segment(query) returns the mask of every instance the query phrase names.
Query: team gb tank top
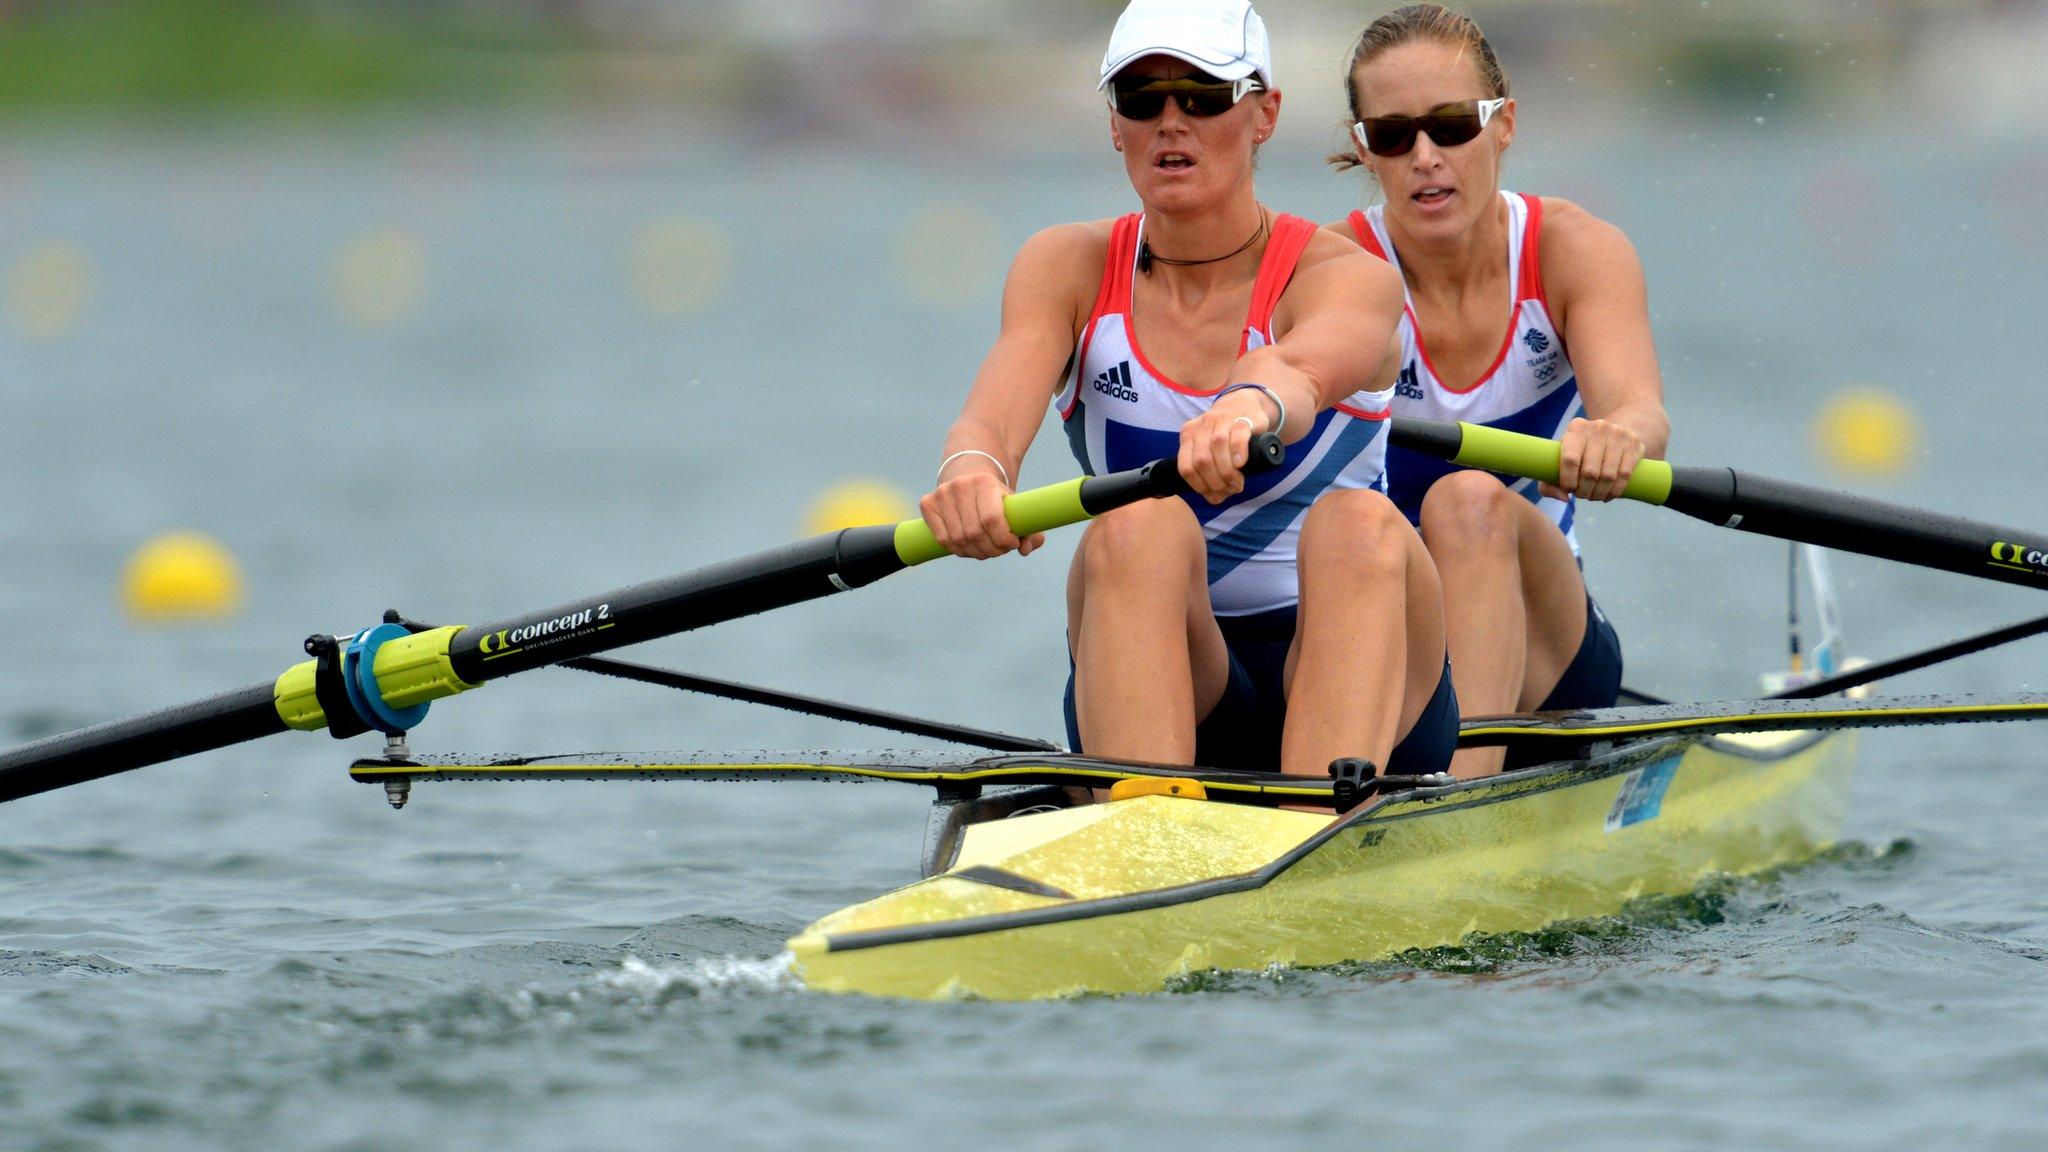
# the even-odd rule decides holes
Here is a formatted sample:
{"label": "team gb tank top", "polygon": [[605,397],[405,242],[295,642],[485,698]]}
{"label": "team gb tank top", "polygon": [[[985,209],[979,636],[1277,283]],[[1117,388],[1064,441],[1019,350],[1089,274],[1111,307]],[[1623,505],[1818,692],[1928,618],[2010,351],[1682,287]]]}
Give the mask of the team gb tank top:
{"label": "team gb tank top", "polygon": [[[1218,616],[1242,616],[1289,607],[1298,601],[1297,547],[1301,521],[1316,497],[1334,488],[1385,488],[1388,391],[1361,391],[1318,415],[1310,434],[1289,447],[1284,467],[1247,478],[1245,490],[1218,506],[1192,495],[1184,497],[1202,526],[1207,544],[1209,593]],[[1221,389],[1204,391],[1183,387],[1152,366],[1142,351],[1132,319],[1137,256],[1143,236],[1143,216],[1134,214],[1114,222],[1100,292],[1079,341],[1070,374],[1054,400],[1076,459],[1089,475],[1106,474],[1177,455],[1181,425],[1208,409]],[[1317,227],[1305,219],[1278,215],[1256,278],[1239,354],[1272,343],[1271,317]]]}
{"label": "team gb tank top", "polygon": [[[1548,311],[1538,256],[1543,212],[1540,198],[1502,191],[1508,214],[1509,281],[1513,290],[1507,333],[1492,366],[1473,382],[1443,380],[1433,366],[1411,302],[1400,322],[1403,358],[1392,401],[1394,415],[1480,424],[1555,440],[1584,411],[1567,349]],[[1412,522],[1419,522],[1423,498],[1431,485],[1460,466],[1396,446],[1388,452],[1388,493]],[[1543,498],[1535,481],[1502,476],[1502,480],[1543,510],[1565,535],[1576,556],[1580,550],[1574,528],[1575,500]],[[1400,269],[1400,261],[1385,227],[1383,206],[1376,205],[1349,218],[1357,238],[1366,249]]]}

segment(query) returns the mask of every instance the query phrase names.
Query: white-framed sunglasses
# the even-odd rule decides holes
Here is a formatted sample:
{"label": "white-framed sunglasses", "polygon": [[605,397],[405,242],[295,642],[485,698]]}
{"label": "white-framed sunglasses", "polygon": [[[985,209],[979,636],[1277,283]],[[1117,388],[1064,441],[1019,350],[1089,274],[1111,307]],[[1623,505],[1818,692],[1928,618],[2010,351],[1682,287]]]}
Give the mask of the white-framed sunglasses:
{"label": "white-framed sunglasses", "polygon": [[1265,86],[1253,75],[1233,81],[1223,81],[1211,78],[1144,79],[1135,77],[1129,85],[1120,80],[1112,81],[1111,104],[1119,116],[1134,121],[1149,121],[1161,115],[1168,99],[1172,99],[1187,115],[1204,118],[1215,116],[1227,111],[1250,93],[1265,90]]}
{"label": "white-framed sunglasses", "polygon": [[1396,157],[1407,154],[1413,147],[1419,133],[1425,133],[1438,147],[1451,147],[1464,144],[1477,137],[1494,116],[1507,103],[1507,97],[1458,101],[1441,105],[1418,117],[1396,116],[1366,118],[1353,124],[1353,135],[1368,152],[1383,157]]}

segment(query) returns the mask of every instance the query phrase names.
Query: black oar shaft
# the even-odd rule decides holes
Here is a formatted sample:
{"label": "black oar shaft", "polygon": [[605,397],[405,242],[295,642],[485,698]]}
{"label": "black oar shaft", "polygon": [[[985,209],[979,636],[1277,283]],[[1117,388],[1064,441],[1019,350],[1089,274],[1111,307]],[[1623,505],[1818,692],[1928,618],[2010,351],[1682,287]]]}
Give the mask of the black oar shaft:
{"label": "black oar shaft", "polygon": [[[910,566],[945,554],[920,520],[901,525],[853,528],[678,575],[462,631],[451,640],[448,657],[456,675],[471,685],[519,672],[747,616],[863,586]],[[1140,500],[1181,494],[1189,488],[1172,460],[1161,460],[1121,473],[1079,479],[1009,497],[1012,525],[1021,536],[1070,524]],[[1269,434],[1257,443],[1247,472],[1268,470],[1284,462],[1284,448]]]}
{"label": "black oar shaft", "polygon": [[463,629],[450,643],[449,658],[457,675],[472,685],[513,674],[810,600],[871,583],[906,566],[895,553],[893,525],[847,530],[497,622]]}
{"label": "black oar shaft", "polygon": [[261,683],[189,703],[53,736],[0,753],[0,803],[108,776],[143,766],[236,744],[287,730],[276,708],[272,683]]}
{"label": "black oar shaft", "polygon": [[[385,707],[405,709],[508,675],[861,587],[901,569],[946,555],[921,519],[896,525],[854,528],[480,627],[449,628],[392,642],[379,651],[403,650],[393,664],[401,687],[383,678],[386,661],[376,653],[366,656]],[[46,739],[0,754],[0,801],[15,799],[296,728],[316,731],[329,725],[314,660],[288,670],[280,680]],[[1159,460],[1135,469],[1100,477],[1087,477],[1011,495],[1004,502],[1014,531],[1024,536],[1071,524],[1142,499],[1177,495],[1189,489],[1172,460]],[[1285,462],[1279,439],[1269,434],[1255,439],[1247,473],[1269,469]]]}
{"label": "black oar shaft", "polygon": [[1727,468],[1677,465],[1664,506],[1719,526],[1991,580],[2048,590],[2048,536]]}
{"label": "black oar shaft", "polygon": [[[1657,460],[1642,460],[1624,496],[1669,508],[1720,526],[1997,581],[2048,590],[2048,535],[2004,527],[1720,467],[1676,466]],[[1390,443],[1480,469],[1553,483],[1558,477],[1560,449],[1556,442],[1479,425],[1396,418],[1390,431]]]}

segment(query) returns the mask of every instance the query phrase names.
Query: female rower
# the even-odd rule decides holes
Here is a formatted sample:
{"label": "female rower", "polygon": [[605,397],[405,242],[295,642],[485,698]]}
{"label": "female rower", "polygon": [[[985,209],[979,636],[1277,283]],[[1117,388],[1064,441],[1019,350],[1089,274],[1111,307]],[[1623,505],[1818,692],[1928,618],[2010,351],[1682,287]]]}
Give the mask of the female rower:
{"label": "female rower", "polygon": [[[1082,468],[1097,475],[1173,455],[1196,497],[1142,502],[1098,517],[1084,533],[1068,579],[1070,743],[1091,755],[1321,775],[1335,758],[1364,758],[1398,773],[1441,772],[1455,743],[1457,705],[1444,655],[1437,577],[1417,535],[1383,493],[1386,391],[1402,298],[1399,277],[1343,239],[1260,205],[1253,188],[1254,156],[1281,112],[1263,24],[1248,3],[1134,0],[1118,21],[1100,76],[1111,97],[1110,135],[1144,210],[1119,219],[1050,227],[1025,243],[1008,274],[1000,332],[945,443],[935,489],[919,505],[939,541],[955,554],[980,558],[1035,550],[1041,539],[1016,539],[1005,522],[1002,505],[1051,396]],[[1245,475],[1249,439],[1272,429],[1290,446],[1281,470]]]}
{"label": "female rower", "polygon": [[[1494,51],[1472,19],[1434,4],[1402,7],[1366,27],[1345,74],[1355,135],[1352,151],[1330,158],[1340,168],[1363,167],[1383,192],[1384,202],[1331,226],[1401,272],[1407,296],[1394,414],[1485,424],[1563,441],[1558,484],[1513,483],[1395,447],[1389,454],[1389,493],[1421,534],[1442,581],[1448,648],[1466,715],[1612,706],[1620,688],[1622,657],[1618,637],[1585,588],[1573,525],[1577,498],[1604,501],[1618,497],[1642,457],[1663,457],[1669,434],[1640,261],[1623,233],[1569,201],[1502,191],[1502,157],[1513,140],[1517,109]],[[1469,777],[1502,768],[1501,749],[1459,752],[1454,773]]]}

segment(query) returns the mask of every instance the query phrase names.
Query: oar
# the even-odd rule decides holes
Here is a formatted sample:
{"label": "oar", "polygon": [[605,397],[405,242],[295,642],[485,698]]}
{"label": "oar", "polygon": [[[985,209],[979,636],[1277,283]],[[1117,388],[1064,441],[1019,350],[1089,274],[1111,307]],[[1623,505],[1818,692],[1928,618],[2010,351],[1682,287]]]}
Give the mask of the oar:
{"label": "oar", "polygon": [[[558,667],[683,691],[767,706],[794,713],[850,722],[905,734],[929,737],[999,751],[1064,752],[1063,746],[1051,742],[755,685],[693,674],[606,657],[590,656],[562,662]],[[430,631],[435,626],[408,619],[392,611],[385,618],[415,633]]]}
{"label": "oar", "polygon": [[1567,748],[1596,742],[1685,733],[1698,735],[1914,726],[2048,719],[2048,693],[2024,693],[2003,695],[1931,695],[1814,699],[1761,699],[1674,705],[1472,717],[1461,722],[1458,746],[1533,746],[1547,749],[1546,755],[1565,756]]}
{"label": "oar", "polygon": [[[881,780],[938,785],[956,784],[1104,786],[1121,779],[1163,778],[1199,780],[1218,798],[1263,803],[1327,803],[1334,791],[1330,779],[1109,760],[1062,752],[1010,754],[962,760],[952,753],[914,752],[827,754],[659,752],[517,756],[423,755],[402,760],[360,758],[349,768],[352,779],[402,788],[427,780],[557,781],[572,780]],[[1565,760],[1590,743],[1655,736],[1887,727],[2048,718],[2048,693],[2003,696],[1908,696],[1821,700],[1757,700],[1468,718],[1463,723],[1460,744],[1532,746]]]}
{"label": "oar", "polygon": [[497,757],[428,754],[405,760],[359,759],[350,766],[350,777],[358,782],[384,785],[388,794],[403,799],[413,783],[428,781],[555,781],[608,780],[733,781],[812,780],[839,782],[887,781],[936,787],[1046,785],[1104,789],[1122,780],[1197,781],[1215,798],[1262,804],[1330,804],[1335,792],[1332,779],[1105,759],[1063,752],[997,755],[964,760],[952,753],[898,751],[882,753],[785,753],[748,751],[731,753],[702,752],[609,753]]}
{"label": "oar", "polygon": [[[846,591],[947,554],[920,518],[898,524],[847,529],[700,569],[477,627],[447,626],[413,634],[395,621],[364,630],[337,647],[334,638],[315,636],[306,645],[315,658],[288,668],[277,680],[48,738],[0,754],[0,803],[293,729],[349,735],[375,728],[397,735],[419,722],[429,703],[509,675]],[[1074,524],[1139,500],[1178,495],[1189,490],[1174,461],[1166,458],[1122,473],[1078,478],[1005,497],[1006,516],[1013,531],[1022,536]],[[1285,458],[1277,436],[1255,438],[1249,473],[1277,467]]]}
{"label": "oar", "polygon": [[760,686],[692,674],[594,655],[564,662],[562,667],[626,680],[771,707],[793,713],[849,722],[891,731],[1006,752],[1064,752],[1064,747],[1044,740],[946,722]]}
{"label": "oar", "polygon": [[[1722,467],[1685,466],[1644,459],[1623,492],[1624,497],[1665,507],[1724,527],[2008,583],[2048,590],[2048,535],[1994,525]],[[1389,443],[1467,466],[1554,483],[1559,475],[1559,443],[1479,425],[1394,418]]]}

